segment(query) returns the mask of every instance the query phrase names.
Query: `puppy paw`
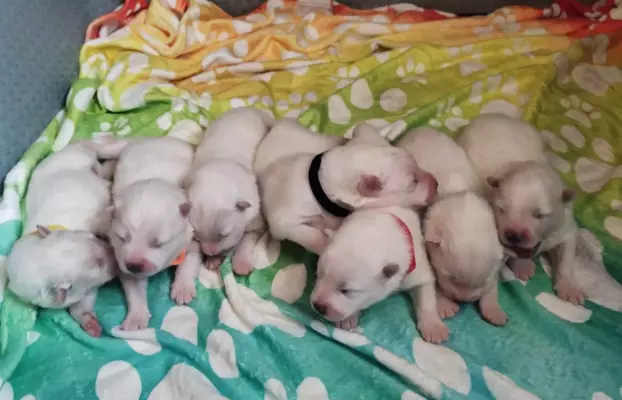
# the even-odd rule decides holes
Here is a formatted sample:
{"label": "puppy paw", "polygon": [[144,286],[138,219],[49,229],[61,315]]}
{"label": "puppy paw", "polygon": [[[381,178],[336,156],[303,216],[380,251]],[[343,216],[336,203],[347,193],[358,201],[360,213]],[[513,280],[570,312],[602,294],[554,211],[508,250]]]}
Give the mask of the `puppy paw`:
{"label": "puppy paw", "polygon": [[449,330],[447,326],[439,319],[425,319],[420,321],[417,326],[421,336],[426,342],[437,344],[441,343],[449,339]]}
{"label": "puppy paw", "polygon": [[253,265],[245,260],[238,260],[234,259],[233,261],[232,268],[235,274],[237,275],[246,276],[250,274],[253,270]]}
{"label": "puppy paw", "polygon": [[577,284],[567,279],[560,279],[556,284],[554,288],[557,296],[561,299],[569,302],[576,305],[583,305],[585,300],[585,295],[581,289],[577,285]]}
{"label": "puppy paw", "polygon": [[535,263],[531,260],[517,259],[518,260],[513,260],[510,267],[515,276],[520,280],[527,281],[532,278],[535,274],[536,267]]}
{"label": "puppy paw", "polygon": [[151,315],[148,311],[139,311],[137,312],[129,313],[124,320],[121,325],[121,330],[131,331],[145,329],[147,328]]}
{"label": "puppy paw", "polygon": [[84,312],[79,318],[78,322],[81,326],[90,336],[95,337],[100,337],[102,332],[102,328],[97,318],[94,314],[89,312]]}
{"label": "puppy paw", "polygon": [[354,329],[358,326],[358,322],[359,314],[357,313],[343,320],[336,323],[335,326],[340,329],[345,330],[350,330]]}
{"label": "puppy paw", "polygon": [[495,306],[489,306],[481,307],[481,314],[483,319],[493,325],[498,326],[502,326],[506,324],[508,320],[507,314],[502,310],[498,304]]}
{"label": "puppy paw", "polygon": [[179,305],[184,305],[190,303],[196,296],[196,288],[194,280],[188,279],[184,279],[176,278],[173,283],[171,287],[171,291],[170,296],[171,300],[175,301]]}
{"label": "puppy paw", "polygon": [[456,315],[460,309],[460,306],[456,303],[444,297],[439,297],[437,300],[437,307],[439,315],[443,319],[450,318]]}
{"label": "puppy paw", "polygon": [[205,264],[206,268],[210,270],[215,271],[219,270],[220,266],[224,260],[224,258],[220,257],[208,257]]}

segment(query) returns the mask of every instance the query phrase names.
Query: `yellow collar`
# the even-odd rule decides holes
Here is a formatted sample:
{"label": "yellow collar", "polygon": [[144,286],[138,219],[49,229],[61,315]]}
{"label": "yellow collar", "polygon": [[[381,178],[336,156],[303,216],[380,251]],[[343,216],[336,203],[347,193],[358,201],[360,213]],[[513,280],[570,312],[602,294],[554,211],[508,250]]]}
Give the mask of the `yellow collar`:
{"label": "yellow collar", "polygon": [[40,235],[41,232],[39,228],[47,229],[47,230],[51,232],[56,231],[64,231],[69,229],[65,226],[54,224],[50,225],[44,226],[39,226],[33,231],[29,234]]}

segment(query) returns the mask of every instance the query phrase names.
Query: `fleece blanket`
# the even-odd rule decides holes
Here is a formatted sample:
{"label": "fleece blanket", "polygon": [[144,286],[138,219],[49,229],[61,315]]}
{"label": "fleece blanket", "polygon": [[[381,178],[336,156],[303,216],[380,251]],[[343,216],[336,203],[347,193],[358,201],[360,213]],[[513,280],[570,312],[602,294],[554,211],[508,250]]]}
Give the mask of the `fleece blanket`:
{"label": "fleece blanket", "polygon": [[128,26],[85,44],[80,55],[80,73],[67,98],[66,105],[6,178],[0,210],[0,252],[3,261],[21,232],[23,202],[32,170],[42,158],[74,141],[105,135],[121,137],[172,135],[196,144],[208,124],[229,108],[252,105],[280,117],[295,117],[309,128],[331,135],[349,135],[354,124],[368,120],[392,140],[410,128],[429,125],[453,136],[476,114],[496,111],[526,119],[537,126],[548,146],[548,158],[570,187],[577,189],[576,218],[582,228],[579,279],[590,298],[583,307],[566,304],[552,294],[549,266],[541,264],[534,279],[523,283],[504,269],[499,301],[511,320],[502,329],[484,323],[470,304],[448,322],[452,338],[443,345],[427,344],[417,333],[410,304],[405,295],[396,295],[364,312],[359,330],[349,332],[336,329],[313,313],[309,305],[316,258],[291,243],[262,238],[254,252],[256,270],[248,277],[235,277],[227,261],[218,274],[204,269],[197,282],[198,296],[189,306],[178,306],[168,299],[172,270],[165,271],[149,281],[148,298],[153,315],[149,329],[129,333],[117,329],[127,310],[117,281],[102,288],[95,306],[105,331],[102,338],[89,338],[65,311],[35,310],[4,290],[0,318],[0,399],[96,399],[104,400],[171,399],[478,399],[619,399],[622,394],[622,289],[616,280],[622,278],[622,137],[620,133],[622,107],[622,5],[612,0],[602,0],[590,7],[560,0],[546,10],[521,7],[504,8],[484,17],[460,18],[403,3],[361,12],[333,2],[328,8],[301,1],[271,0],[249,15],[233,19],[207,0],[151,2]]}

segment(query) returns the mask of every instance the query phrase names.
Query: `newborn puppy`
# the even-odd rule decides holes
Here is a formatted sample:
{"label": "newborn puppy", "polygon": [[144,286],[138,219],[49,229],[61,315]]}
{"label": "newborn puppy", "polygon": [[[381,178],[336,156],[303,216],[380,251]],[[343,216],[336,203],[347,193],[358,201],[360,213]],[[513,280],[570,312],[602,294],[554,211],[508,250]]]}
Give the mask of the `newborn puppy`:
{"label": "newborn puppy", "polygon": [[8,288],[24,301],[46,308],[69,308],[70,313],[90,336],[101,336],[101,327],[93,310],[98,288],[118,274],[117,268],[112,250],[109,245],[96,236],[106,232],[111,221],[106,209],[111,203],[109,188],[110,183],[98,176],[101,168],[94,151],[81,143],[74,143],[48,157],[37,166],[31,177],[26,198],[26,211],[27,217],[24,229],[25,234],[13,247],[8,258]]}
{"label": "newborn puppy", "polygon": [[279,240],[290,240],[317,254],[321,254],[327,244],[327,234],[336,229],[344,218],[353,210],[398,205],[406,207],[421,207],[429,204],[436,195],[436,181],[432,175],[419,167],[413,157],[404,150],[393,147],[376,132],[372,133],[369,127],[365,125],[353,132],[353,139],[341,146],[335,147],[317,155],[309,154],[296,154],[278,158],[260,173],[259,180],[264,212],[272,236]]}
{"label": "newborn puppy", "polygon": [[420,167],[429,172],[438,180],[438,196],[441,197],[449,194],[476,189],[478,185],[478,179],[465,152],[448,136],[432,128],[422,127],[408,132],[396,142],[396,146],[405,150],[412,154]]}
{"label": "newborn puppy", "polygon": [[194,236],[203,253],[210,258],[208,262],[208,268],[217,268],[224,257],[233,252],[232,266],[235,273],[241,275],[248,275],[252,270],[252,252],[263,224],[260,212],[260,202],[256,180],[253,170],[253,164],[257,148],[273,122],[264,112],[253,108],[236,108],[225,113],[211,125],[196,152],[188,187],[188,197],[193,206],[189,216],[190,221],[195,230]]}
{"label": "newborn puppy", "polygon": [[276,122],[259,146],[256,153],[254,164],[254,172],[259,175],[267,166],[277,159],[295,154],[311,154],[315,155],[326,151],[344,143],[346,139],[342,137],[325,135],[313,132],[299,124],[296,119],[286,118]]}
{"label": "newborn puppy", "polygon": [[180,186],[190,171],[193,154],[192,146],[171,136],[94,144],[100,154],[109,157],[119,157],[117,164],[113,189],[114,201],[113,218],[109,235],[122,273],[120,279],[127,299],[128,313],[120,328],[127,330],[145,329],[151,316],[146,299],[147,278],[170,266],[182,254],[183,261],[177,268],[171,290],[171,298],[179,304],[189,303],[196,295],[195,281],[201,262],[199,249],[191,246],[192,228],[187,217],[192,208]]}
{"label": "newborn puppy", "polygon": [[357,326],[360,312],[398,291],[408,291],[413,299],[418,328],[424,340],[435,343],[439,343],[449,338],[449,330],[440,318],[437,309],[434,275],[427,259],[420,227],[420,221],[416,212],[410,209],[398,207],[389,207],[380,209],[357,211],[344,220],[339,230],[334,233],[325,249],[320,255],[317,266],[317,279],[311,295],[311,302],[314,309],[326,319],[335,323],[340,329],[350,329]]}
{"label": "newborn puppy", "polygon": [[503,248],[499,242],[493,212],[487,202],[474,192],[461,192],[443,197],[428,208],[424,222],[425,243],[430,261],[435,271],[439,290],[437,292],[439,312],[442,318],[452,317],[460,308],[455,302],[470,302],[477,301],[482,317],[493,325],[504,325],[507,321],[507,316],[498,303],[497,292],[499,271],[504,259]]}
{"label": "newborn puppy", "polygon": [[494,210],[499,238],[510,255],[509,265],[519,279],[530,279],[536,270],[532,258],[540,252],[546,252],[552,260],[554,271],[554,288],[559,298],[577,304],[582,304],[585,296],[575,281],[575,260],[577,228],[573,219],[572,206],[574,192],[564,186],[559,176],[547,162],[543,152],[543,143],[537,131],[528,123],[502,115],[490,114],[477,117],[465,128],[458,141],[467,154],[480,178],[488,184],[488,196]]}

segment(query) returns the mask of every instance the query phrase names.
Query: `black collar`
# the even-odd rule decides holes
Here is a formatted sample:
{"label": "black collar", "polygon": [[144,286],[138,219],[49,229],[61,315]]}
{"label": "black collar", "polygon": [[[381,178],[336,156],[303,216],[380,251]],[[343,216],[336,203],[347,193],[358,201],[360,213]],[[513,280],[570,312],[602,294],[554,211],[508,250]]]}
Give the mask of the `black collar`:
{"label": "black collar", "polygon": [[321,167],[322,158],[325,153],[320,153],[313,158],[310,164],[308,174],[308,178],[311,190],[316,200],[325,211],[334,216],[344,218],[348,216],[351,212],[351,211],[333,202],[323,190],[319,178],[319,171]]}

